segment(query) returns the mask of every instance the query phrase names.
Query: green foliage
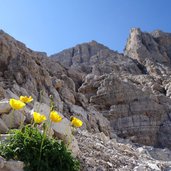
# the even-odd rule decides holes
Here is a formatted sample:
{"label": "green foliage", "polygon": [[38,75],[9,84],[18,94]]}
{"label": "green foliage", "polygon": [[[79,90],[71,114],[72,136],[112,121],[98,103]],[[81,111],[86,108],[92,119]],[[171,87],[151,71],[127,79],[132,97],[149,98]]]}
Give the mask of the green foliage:
{"label": "green foliage", "polygon": [[[56,140],[52,138],[44,137],[43,136],[37,128],[29,125],[27,125],[21,130],[16,130],[12,132],[12,134],[7,141],[1,142],[0,147],[0,155],[7,159],[11,159],[23,161],[25,163],[25,167],[24,170],[27,171],[76,171],[80,170],[79,161],[72,156],[70,151],[66,148],[66,146],[62,141]],[[41,154],[40,156],[40,146],[41,148],[42,139],[44,139],[44,141]]]}

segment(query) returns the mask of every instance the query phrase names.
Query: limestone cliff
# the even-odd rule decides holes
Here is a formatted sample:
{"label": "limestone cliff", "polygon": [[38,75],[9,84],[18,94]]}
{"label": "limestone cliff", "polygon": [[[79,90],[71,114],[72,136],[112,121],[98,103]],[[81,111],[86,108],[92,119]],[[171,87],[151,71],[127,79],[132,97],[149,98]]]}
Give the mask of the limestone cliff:
{"label": "limestone cliff", "polygon": [[[171,98],[171,86],[170,82],[171,68],[170,60],[171,56],[171,34],[160,31],[156,31],[151,33],[145,33],[138,29],[132,29],[125,48],[124,54],[111,50],[105,46],[94,41],[78,45],[74,47],[48,57],[45,53],[32,51],[22,43],[16,40],[4,32],[0,30],[0,99],[9,98],[15,95],[32,95],[37,101],[49,104],[49,95],[53,95],[56,109],[62,113],[68,118],[72,115],[78,116],[84,121],[84,125],[82,129],[86,129],[92,132],[102,132],[112,137],[114,132],[123,138],[128,138],[134,142],[161,147],[166,147],[171,148]],[[1,116],[3,121],[5,111]]]}
{"label": "limestone cliff", "polygon": [[138,29],[132,29],[126,45],[124,54],[120,54],[94,41],[84,44],[78,45],[73,48],[65,50],[57,54],[50,56],[56,61],[60,62],[60,64],[69,69],[78,70],[79,73],[83,73],[84,77],[81,84],[78,87],[78,92],[85,96],[87,105],[83,106],[92,106],[110,121],[110,123],[112,130],[122,137],[131,139],[132,141],[148,145],[153,145],[161,147],[170,147],[170,132],[171,128],[170,115],[170,106],[171,102],[170,95],[170,76],[171,70],[170,59],[171,55],[170,51],[171,43],[171,34],[159,31],[155,31],[151,33],[145,33]]}

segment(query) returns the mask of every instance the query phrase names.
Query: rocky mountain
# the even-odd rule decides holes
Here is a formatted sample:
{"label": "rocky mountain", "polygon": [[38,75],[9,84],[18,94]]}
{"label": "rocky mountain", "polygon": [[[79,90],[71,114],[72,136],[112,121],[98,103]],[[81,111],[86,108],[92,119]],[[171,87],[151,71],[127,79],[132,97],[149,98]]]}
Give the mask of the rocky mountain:
{"label": "rocky mountain", "polygon": [[[77,45],[74,47],[48,57],[45,53],[33,51],[20,42],[16,40],[2,30],[0,32],[0,100],[7,99],[23,95],[33,96],[34,100],[49,105],[49,95],[53,96],[56,109],[67,118],[71,116],[76,116],[82,119],[84,123],[82,130],[87,130],[92,133],[102,132],[111,138],[118,136],[136,143],[171,149],[171,62],[171,34],[162,32],[158,30],[151,33],[142,32],[140,29],[134,28],[131,31],[123,54],[116,52],[101,44],[95,41],[90,42]],[[0,119],[1,127],[1,133],[7,132],[9,126],[7,123],[7,111],[1,111]],[[34,106],[30,105],[30,109]]]}
{"label": "rocky mountain", "polygon": [[171,34],[159,31],[155,31],[151,33],[144,33],[139,29],[132,29],[125,48],[124,54],[120,54],[94,41],[86,44],[77,45],[76,47],[65,50],[57,54],[51,56],[52,59],[69,69],[77,70],[80,74],[84,75],[82,82],[76,91],[84,95],[88,101],[88,105],[94,107],[108,119],[113,130],[121,137],[130,139],[134,142],[161,147],[166,147],[170,148],[170,102],[171,104],[170,95],[170,77],[171,69],[170,65],[171,51]]}

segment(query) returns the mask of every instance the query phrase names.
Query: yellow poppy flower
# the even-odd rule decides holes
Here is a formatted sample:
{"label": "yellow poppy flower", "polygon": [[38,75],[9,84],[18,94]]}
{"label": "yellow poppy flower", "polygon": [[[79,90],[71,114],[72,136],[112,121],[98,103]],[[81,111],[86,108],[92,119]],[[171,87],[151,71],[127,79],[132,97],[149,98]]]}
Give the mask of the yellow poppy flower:
{"label": "yellow poppy flower", "polygon": [[28,103],[32,101],[33,101],[33,100],[32,96],[28,97],[29,96],[20,96],[20,101],[25,102],[23,103]]}
{"label": "yellow poppy flower", "polygon": [[33,112],[33,116],[35,124],[36,123],[40,123],[46,120],[46,116],[44,115],[42,115],[36,112]]}
{"label": "yellow poppy flower", "polygon": [[56,111],[52,111],[50,114],[50,119],[54,122],[59,122],[63,119],[62,118]]}
{"label": "yellow poppy flower", "polygon": [[22,109],[25,105],[25,103],[21,102],[23,101],[18,100],[11,98],[13,99],[10,99],[9,103],[12,108],[16,110]]}
{"label": "yellow poppy flower", "polygon": [[75,127],[81,127],[83,123],[81,120],[75,117],[71,117],[71,125]]}

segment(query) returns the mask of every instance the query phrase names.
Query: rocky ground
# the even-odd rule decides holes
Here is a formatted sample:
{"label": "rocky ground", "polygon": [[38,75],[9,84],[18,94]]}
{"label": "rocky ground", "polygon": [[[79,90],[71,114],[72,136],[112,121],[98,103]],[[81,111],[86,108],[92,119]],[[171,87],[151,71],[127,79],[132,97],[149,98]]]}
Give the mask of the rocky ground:
{"label": "rocky ground", "polygon": [[104,133],[100,133],[92,134],[86,131],[79,131],[76,136],[80,149],[79,158],[81,161],[82,167],[81,171],[115,171],[113,170],[120,171],[161,171],[159,170],[166,171],[171,171],[171,151],[167,149],[157,149],[150,146],[141,146],[137,144],[132,143],[127,140],[121,139],[116,136],[114,139],[109,139]]}

